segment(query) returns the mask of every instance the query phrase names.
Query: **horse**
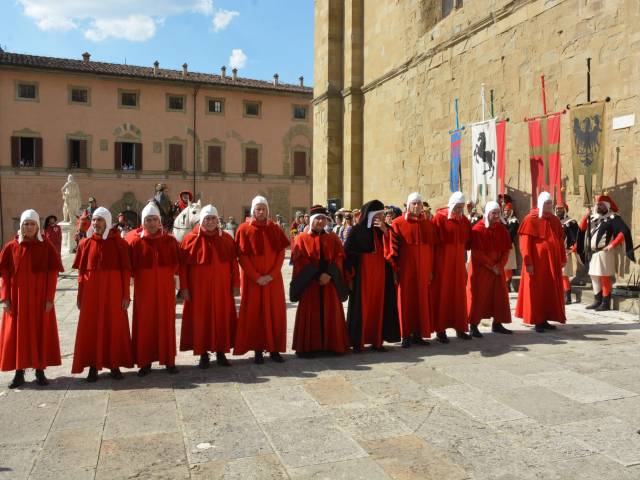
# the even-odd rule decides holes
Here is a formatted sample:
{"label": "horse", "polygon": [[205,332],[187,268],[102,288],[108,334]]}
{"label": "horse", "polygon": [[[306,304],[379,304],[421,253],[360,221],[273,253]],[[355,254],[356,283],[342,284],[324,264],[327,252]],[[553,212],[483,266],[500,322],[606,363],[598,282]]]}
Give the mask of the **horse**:
{"label": "horse", "polygon": [[193,203],[189,202],[186,208],[182,210],[174,220],[173,229],[173,235],[178,241],[182,241],[183,237],[194,228],[194,227],[199,221],[199,217],[201,209],[201,203],[199,199],[198,201]]}

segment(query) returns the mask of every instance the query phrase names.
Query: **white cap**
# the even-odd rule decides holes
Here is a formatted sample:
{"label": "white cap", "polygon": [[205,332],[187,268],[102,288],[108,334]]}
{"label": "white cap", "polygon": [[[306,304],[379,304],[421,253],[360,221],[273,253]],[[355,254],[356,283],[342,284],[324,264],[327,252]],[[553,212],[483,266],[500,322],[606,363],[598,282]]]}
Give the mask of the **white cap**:
{"label": "white cap", "polygon": [[421,194],[417,192],[410,193],[407,199],[407,207],[408,209],[410,203],[421,203],[423,202],[423,198]]}
{"label": "white cap", "polygon": [[40,229],[40,216],[34,209],[29,209],[24,211],[21,215],[20,220],[20,229],[18,233],[18,242],[21,243],[24,239],[22,228],[24,222],[28,220],[32,220],[36,223],[38,228],[37,233],[37,240],[42,242],[43,240]]}
{"label": "white cap", "polygon": [[[102,235],[102,239],[106,240],[112,227],[112,216],[109,210],[104,207],[99,207],[93,212],[92,219],[99,218],[104,219],[106,223],[106,227]],[[87,237],[91,237],[93,234],[93,227],[90,227],[87,232]]]}
{"label": "white cap", "polygon": [[[485,225],[488,229],[490,225],[489,218],[490,211],[491,212],[497,210],[501,211],[500,210],[500,205],[495,201],[490,201],[485,205],[484,212],[484,219]],[[503,221],[502,219],[501,217],[501,221]]]}
{"label": "white cap", "polygon": [[537,205],[539,212],[540,219],[543,215],[543,207],[546,202],[552,199],[551,195],[547,192],[542,191],[539,195],[537,201]]}
{"label": "white cap", "polygon": [[[205,218],[210,216],[214,217],[219,218],[218,209],[214,206],[210,204],[203,206],[200,212],[198,235],[202,227],[202,224]],[[222,234],[221,228],[219,231],[220,235]]]}
{"label": "white cap", "polygon": [[266,206],[267,210],[269,210],[269,207],[267,199],[263,196],[256,196],[252,201],[251,207],[251,211],[250,213],[252,217],[254,214],[254,210],[256,206],[262,204]]}
{"label": "white cap", "polygon": [[450,220],[452,213],[452,212],[456,205],[465,203],[465,197],[463,193],[458,191],[452,194],[449,199],[448,204],[448,217]]}
{"label": "white cap", "polygon": [[[147,217],[157,216],[155,217],[161,218],[160,212],[158,208],[154,202],[149,202],[143,209],[141,213],[141,222],[144,226],[144,222]],[[145,232],[144,227],[140,233],[140,237],[143,237]]]}

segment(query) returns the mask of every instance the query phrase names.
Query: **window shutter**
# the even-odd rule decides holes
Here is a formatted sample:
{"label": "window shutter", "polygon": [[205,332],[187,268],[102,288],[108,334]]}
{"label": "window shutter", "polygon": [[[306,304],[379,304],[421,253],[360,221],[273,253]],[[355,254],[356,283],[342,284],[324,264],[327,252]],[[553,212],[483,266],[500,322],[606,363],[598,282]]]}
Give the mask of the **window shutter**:
{"label": "window shutter", "polygon": [[19,167],[20,151],[20,137],[12,136],[11,139],[11,165],[14,167]]}
{"label": "window shutter", "polygon": [[114,145],[114,169],[117,170],[122,170],[122,142],[115,142]]}
{"label": "window shutter", "polygon": [[183,150],[183,146],[179,144],[169,144],[169,171],[182,171]]}
{"label": "window shutter", "polygon": [[34,159],[34,167],[39,168],[43,167],[43,142],[42,138],[35,138],[34,141],[35,152]]}
{"label": "window shutter", "polygon": [[245,173],[255,174],[258,173],[258,149],[254,148],[247,148],[245,151]]}
{"label": "window shutter", "polygon": [[306,176],[306,162],[307,164],[306,152],[296,151],[294,154],[294,160],[293,171],[294,176]]}
{"label": "window shutter", "polygon": [[140,171],[143,169],[143,149],[142,151],[143,144],[141,143],[136,143],[134,144],[135,160],[135,170]]}
{"label": "window shutter", "polygon": [[211,173],[221,173],[221,150],[222,150],[220,146],[208,146],[208,171]]}
{"label": "window shutter", "polygon": [[85,140],[80,140],[79,143],[79,168],[86,169],[87,167],[87,141]]}

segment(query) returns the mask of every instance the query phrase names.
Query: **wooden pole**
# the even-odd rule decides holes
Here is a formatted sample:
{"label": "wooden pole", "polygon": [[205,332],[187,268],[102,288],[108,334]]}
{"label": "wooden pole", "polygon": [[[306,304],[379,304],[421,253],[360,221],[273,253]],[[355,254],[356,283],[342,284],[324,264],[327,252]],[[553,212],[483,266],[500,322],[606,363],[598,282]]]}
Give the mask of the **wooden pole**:
{"label": "wooden pole", "polygon": [[591,58],[587,58],[587,102],[591,102],[591,71],[590,73]]}
{"label": "wooden pole", "polygon": [[459,115],[458,104],[458,100],[457,96],[454,100],[455,118],[455,128],[457,132],[459,129]]}
{"label": "wooden pole", "polygon": [[490,109],[491,117],[494,118],[494,91],[492,88],[490,91]]}
{"label": "wooden pole", "polygon": [[547,113],[547,106],[545,88],[545,79],[544,75],[545,74],[541,75],[542,99],[543,107],[543,113],[546,117]]}

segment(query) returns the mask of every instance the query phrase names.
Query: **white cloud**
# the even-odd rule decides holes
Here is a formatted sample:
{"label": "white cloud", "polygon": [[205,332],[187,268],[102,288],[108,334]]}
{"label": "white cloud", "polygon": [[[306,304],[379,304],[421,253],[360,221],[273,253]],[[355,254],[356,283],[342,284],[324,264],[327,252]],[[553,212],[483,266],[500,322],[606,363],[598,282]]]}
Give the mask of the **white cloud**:
{"label": "white cloud", "polygon": [[231,55],[229,59],[229,64],[232,68],[236,68],[240,69],[245,67],[248,58],[246,54],[240,49],[233,49]]}
{"label": "white cloud", "polygon": [[87,39],[98,42],[110,38],[126,39],[132,41],[146,41],[154,36],[158,26],[162,25],[165,18],[186,13],[194,13],[211,17],[214,13],[213,0],[20,0],[16,0],[22,6],[24,15],[32,19],[41,30],[64,31],[82,29]]}
{"label": "white cloud", "polygon": [[223,10],[218,10],[215,14],[213,19],[213,23],[214,31],[216,32],[220,31],[224,29],[229,25],[233,18],[239,15],[239,12],[235,11]]}

